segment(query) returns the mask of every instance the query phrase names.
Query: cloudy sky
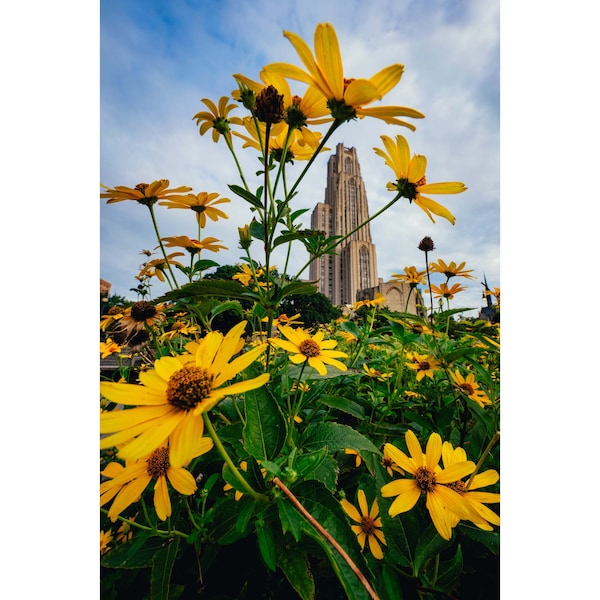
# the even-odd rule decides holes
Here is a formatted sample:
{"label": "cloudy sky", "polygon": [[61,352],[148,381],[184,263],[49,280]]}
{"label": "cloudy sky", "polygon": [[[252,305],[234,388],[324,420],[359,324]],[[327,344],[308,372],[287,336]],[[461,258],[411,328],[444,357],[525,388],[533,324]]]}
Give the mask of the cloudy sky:
{"label": "cloudy sky", "polygon": [[[308,208],[302,224],[310,227],[310,210],[324,198],[327,160],[339,142],[357,150],[372,216],[393,197],[384,186],[394,175],[372,149],[381,145],[380,135],[403,134],[414,152],[428,156],[427,181],[463,181],[468,188],[463,194],[435,197],[457,217],[455,226],[440,217],[434,225],[423,211],[403,199],[370,225],[377,252],[379,276],[386,281],[409,265],[424,269],[424,255],[416,247],[425,235],[432,237],[437,247],[430,260],[464,262],[478,280],[459,280],[469,288],[457,296],[451,306],[481,307],[484,273],[491,288],[500,287],[500,268],[499,3],[458,0],[374,0],[367,11],[359,0],[251,1],[209,0],[180,2],[103,0],[100,8],[100,181],[110,187],[169,178],[172,186],[189,185],[196,192],[216,192],[233,200],[223,207],[231,218],[207,225],[203,235],[221,239],[230,250],[203,254],[221,264],[239,263],[242,255],[237,243],[237,228],[252,219],[246,204],[228,191],[227,183],[240,183],[232,159],[223,141],[215,145],[209,134],[201,137],[192,116],[204,108],[202,97],[216,101],[237,87],[232,75],[238,72],[256,80],[263,65],[277,61],[301,64],[283,29],[299,34],[312,48],[315,26],[320,22],[331,22],[338,34],[346,77],[369,77],[390,64],[401,63],[406,69],[400,82],[381,103],[409,106],[423,112],[427,118],[414,121],[416,132],[368,118],[343,125],[327,143],[331,151],[318,158],[293,202],[294,208]],[[100,210],[100,276],[112,284],[112,292],[135,300],[136,275],[145,257],[139,252],[157,247],[148,210],[132,201],[108,205],[103,200]],[[185,235],[198,237],[193,213],[156,207],[161,236]],[[292,273],[308,258],[301,244],[292,252]],[[254,152],[242,151],[246,175],[252,175],[257,164]],[[156,281],[151,292],[155,298],[168,288]],[[296,162],[295,173],[299,173],[304,163]],[[232,113],[245,116],[241,107]]]}

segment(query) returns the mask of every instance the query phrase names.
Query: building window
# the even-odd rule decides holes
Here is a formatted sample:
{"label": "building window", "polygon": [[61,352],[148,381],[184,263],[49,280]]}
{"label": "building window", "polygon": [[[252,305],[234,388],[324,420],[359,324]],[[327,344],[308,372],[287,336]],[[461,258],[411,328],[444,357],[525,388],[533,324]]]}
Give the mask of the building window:
{"label": "building window", "polygon": [[369,254],[368,250],[366,246],[362,246],[359,251],[359,273],[360,289],[365,289],[370,287],[370,267]]}
{"label": "building window", "polygon": [[352,159],[350,157],[346,157],[344,161],[344,171],[349,174],[354,174],[353,163]]}

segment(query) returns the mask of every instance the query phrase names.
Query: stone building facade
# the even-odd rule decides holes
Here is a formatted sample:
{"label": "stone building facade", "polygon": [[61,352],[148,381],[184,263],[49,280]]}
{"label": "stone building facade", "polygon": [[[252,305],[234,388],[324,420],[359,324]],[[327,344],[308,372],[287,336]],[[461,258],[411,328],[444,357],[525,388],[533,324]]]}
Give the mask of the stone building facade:
{"label": "stone building facade", "polygon": [[[334,306],[351,305],[359,300],[372,299],[377,292],[386,296],[386,304],[390,310],[404,312],[409,290],[408,284],[393,281],[385,283],[378,277],[376,248],[371,238],[370,224],[358,227],[369,218],[368,201],[355,148],[347,148],[341,143],[336,146],[336,152],[329,159],[327,166],[327,180],[324,202],[317,203],[311,217],[311,229],[321,231],[330,236],[342,236],[346,238],[339,246],[335,255],[328,254],[314,260],[310,265],[309,274],[310,280],[316,282],[318,291],[328,297]],[[417,294],[412,293],[409,311],[416,314]]]}

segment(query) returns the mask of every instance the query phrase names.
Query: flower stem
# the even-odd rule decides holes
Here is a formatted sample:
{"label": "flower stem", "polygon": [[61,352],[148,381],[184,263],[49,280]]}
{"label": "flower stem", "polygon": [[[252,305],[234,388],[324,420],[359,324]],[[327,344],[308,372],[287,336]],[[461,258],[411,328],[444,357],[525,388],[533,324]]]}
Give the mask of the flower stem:
{"label": "flower stem", "polygon": [[[148,206],[156,235],[167,267],[174,283],[177,288],[179,287],[169,262],[164,246],[162,242],[158,227],[153,208],[153,206]],[[172,291],[174,288],[171,282],[167,277]]]}
{"label": "flower stem", "polygon": [[466,489],[468,490],[475,476],[478,472],[483,464],[483,463],[494,446],[500,438],[500,432],[496,432],[485,449],[480,458],[477,464],[475,469],[468,480],[466,484]]}
{"label": "flower stem", "polygon": [[204,413],[203,416],[206,428],[217,449],[223,458],[228,467],[234,476],[239,482],[244,491],[257,500],[268,501],[266,496],[255,491],[239,471],[224,447],[220,439],[209,418],[207,413]]}

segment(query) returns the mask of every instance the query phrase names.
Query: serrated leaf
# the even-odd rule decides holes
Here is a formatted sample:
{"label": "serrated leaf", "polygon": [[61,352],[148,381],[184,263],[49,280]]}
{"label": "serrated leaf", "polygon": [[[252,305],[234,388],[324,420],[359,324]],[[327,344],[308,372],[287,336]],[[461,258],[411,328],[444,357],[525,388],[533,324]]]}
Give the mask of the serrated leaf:
{"label": "serrated leaf", "polygon": [[461,524],[458,527],[460,532],[472,540],[482,544],[489,549],[492,553],[497,555],[500,550],[500,534],[495,531],[487,531],[477,528]]}
{"label": "serrated leaf", "polygon": [[246,451],[258,460],[271,460],[276,457],[283,446],[287,433],[286,422],[275,400],[265,387],[245,392],[246,423],[243,430],[244,444]]}
{"label": "serrated leaf", "polygon": [[151,586],[150,596],[150,600],[168,600],[169,596],[169,587],[172,570],[179,547],[180,537],[175,537],[169,544],[157,552],[153,556],[150,582]]}
{"label": "serrated leaf", "polygon": [[379,451],[370,440],[349,426],[329,422],[308,426],[300,440],[299,446],[307,450],[317,450],[321,448],[327,447],[331,453],[349,448],[354,450],[378,453]]}
{"label": "serrated leaf", "polygon": [[363,407],[357,403],[344,397],[329,395],[319,397],[319,402],[331,408],[334,408],[351,415],[361,420],[365,418],[365,412]]}
{"label": "serrated leaf", "polygon": [[277,535],[275,539],[277,555],[277,565],[282,571],[290,584],[298,594],[302,600],[313,600],[315,596],[315,586],[309,564],[307,553],[299,551],[295,546],[285,544]]}

